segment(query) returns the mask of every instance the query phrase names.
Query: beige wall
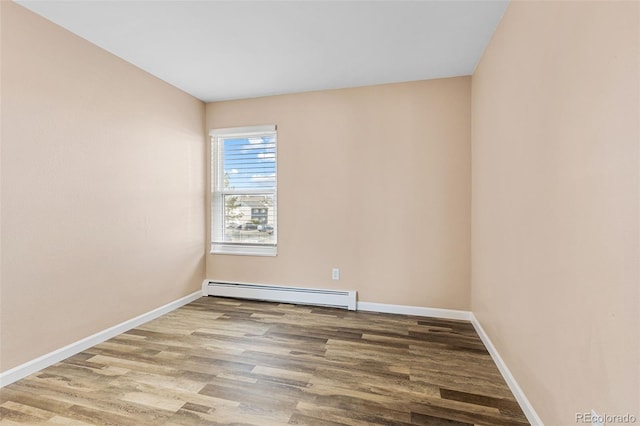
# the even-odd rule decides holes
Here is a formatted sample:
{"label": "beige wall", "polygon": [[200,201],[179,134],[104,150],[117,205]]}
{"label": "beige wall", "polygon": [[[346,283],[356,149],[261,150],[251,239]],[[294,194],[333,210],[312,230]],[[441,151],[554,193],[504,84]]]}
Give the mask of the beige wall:
{"label": "beige wall", "polygon": [[[207,128],[217,128],[274,123],[278,125],[278,177],[279,245],[277,258],[222,255],[207,255],[207,278],[223,280],[357,290],[361,301],[469,310],[470,191],[470,77],[457,78],[270,97],[207,104]],[[331,267],[341,268],[341,281],[331,281]]]}
{"label": "beige wall", "polygon": [[472,80],[472,309],[543,420],[548,425],[575,424],[575,413],[594,409],[601,414],[640,414],[639,349],[639,178],[639,63],[638,2],[511,2]]}
{"label": "beige wall", "polygon": [[2,136],[1,181],[2,185],[1,342],[1,371],[6,370],[198,290],[204,275],[204,104],[98,48],[10,2],[2,1],[2,76]]}

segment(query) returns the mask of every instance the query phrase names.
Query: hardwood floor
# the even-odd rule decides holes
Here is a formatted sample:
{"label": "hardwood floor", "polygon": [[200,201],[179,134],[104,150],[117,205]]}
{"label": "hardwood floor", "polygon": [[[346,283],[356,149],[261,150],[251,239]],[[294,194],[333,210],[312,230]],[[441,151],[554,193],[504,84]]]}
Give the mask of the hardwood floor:
{"label": "hardwood floor", "polygon": [[0,425],[24,424],[79,425],[210,425],[231,424],[254,425],[371,425],[520,425],[528,423],[472,326],[469,322],[409,316],[348,311],[337,309],[204,297],[177,310],[89,349],[0,390]]}

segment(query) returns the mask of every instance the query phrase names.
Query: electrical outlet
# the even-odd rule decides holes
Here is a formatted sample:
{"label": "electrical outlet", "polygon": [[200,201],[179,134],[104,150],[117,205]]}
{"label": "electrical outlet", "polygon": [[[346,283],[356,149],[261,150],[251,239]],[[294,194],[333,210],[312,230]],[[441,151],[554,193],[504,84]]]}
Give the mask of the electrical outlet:
{"label": "electrical outlet", "polygon": [[333,268],[332,271],[332,279],[335,280],[339,280],[340,278],[340,269],[338,268]]}

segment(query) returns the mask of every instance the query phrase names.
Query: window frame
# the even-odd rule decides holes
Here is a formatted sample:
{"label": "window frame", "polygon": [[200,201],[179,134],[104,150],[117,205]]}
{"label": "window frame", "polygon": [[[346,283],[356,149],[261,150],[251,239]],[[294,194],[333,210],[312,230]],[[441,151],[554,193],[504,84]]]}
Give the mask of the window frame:
{"label": "window frame", "polygon": [[[210,138],[211,160],[210,170],[211,174],[210,184],[211,194],[210,228],[210,254],[217,254],[246,255],[253,256],[277,256],[277,170],[278,166],[277,129],[277,125],[261,125],[257,126],[211,129],[209,133]],[[224,188],[224,155],[221,149],[222,143],[225,139],[237,139],[247,137],[264,136],[266,135],[273,136],[275,140],[275,159],[274,163],[275,175],[275,182],[273,190],[269,189],[240,189],[240,190]],[[268,208],[273,209],[273,244],[233,242],[222,241],[225,227],[225,208],[224,197],[229,195],[263,195],[273,197],[273,206]],[[222,227],[216,224],[222,222]]]}

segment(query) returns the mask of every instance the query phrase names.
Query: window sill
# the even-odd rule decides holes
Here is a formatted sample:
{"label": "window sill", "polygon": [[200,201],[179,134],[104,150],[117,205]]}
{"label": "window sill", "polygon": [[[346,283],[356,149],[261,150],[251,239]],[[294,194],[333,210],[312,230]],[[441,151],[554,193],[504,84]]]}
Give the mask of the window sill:
{"label": "window sill", "polygon": [[217,244],[212,244],[210,254],[240,255],[251,256],[264,256],[273,257],[277,256],[277,246],[249,246]]}

